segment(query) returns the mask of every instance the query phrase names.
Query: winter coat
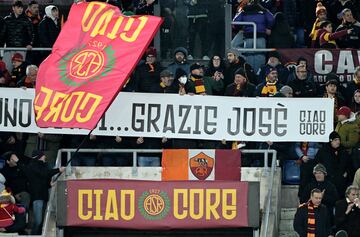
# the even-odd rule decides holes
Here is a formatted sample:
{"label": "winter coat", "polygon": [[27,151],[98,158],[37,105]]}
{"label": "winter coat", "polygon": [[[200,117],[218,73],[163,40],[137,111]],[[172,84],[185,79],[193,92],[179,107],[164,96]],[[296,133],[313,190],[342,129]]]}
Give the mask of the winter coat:
{"label": "winter coat", "polygon": [[311,193],[312,190],[316,188],[320,190],[321,191],[326,190],[322,199],[322,203],[327,207],[329,211],[333,209],[335,207],[335,203],[339,200],[339,197],[336,188],[333,183],[332,183],[325,179],[323,182],[313,181],[307,185],[305,187],[300,198],[300,203],[303,203],[308,201],[310,197]]}
{"label": "winter coat", "polygon": [[0,47],[3,47],[5,42],[5,31],[6,33],[5,22],[4,20],[1,16],[0,19]]}
{"label": "winter coat", "polygon": [[[191,0],[184,0],[185,5],[189,6],[188,7],[188,18],[197,19],[195,18],[203,17],[207,17],[208,15],[208,10],[209,6],[208,0],[199,0],[195,1]],[[197,3],[194,3],[195,2]]]}
{"label": "winter coat", "polygon": [[[25,212],[25,208],[23,207],[18,207],[15,203],[14,197],[9,195],[9,197],[11,197],[12,201],[8,201],[10,202],[5,204],[3,203],[1,203],[0,212],[0,228],[3,228],[8,227],[14,224],[14,213],[23,213]],[[3,199],[4,195],[0,198]]]}
{"label": "winter coat", "polygon": [[32,45],[34,38],[33,30],[32,25],[28,18],[27,18],[25,14],[20,15],[16,18],[13,12],[11,14],[5,17],[4,20],[6,25],[5,40],[7,47],[25,47],[28,45]]}
{"label": "winter coat", "polygon": [[351,117],[350,118],[340,122],[340,120],[337,124],[335,131],[338,132],[341,138],[341,143],[345,148],[349,150],[355,146],[359,140],[359,129],[356,122],[356,118],[354,113],[351,113]]}
{"label": "winter coat", "polygon": [[52,176],[60,172],[58,168],[54,169],[49,168],[48,163],[36,159],[32,159],[27,166],[18,162],[18,164],[23,171],[26,175],[29,181],[29,191],[32,200],[41,200],[48,201],[50,184]]}
{"label": "winter coat", "polygon": [[15,195],[22,192],[28,192],[28,180],[25,174],[22,169],[21,170],[18,166],[12,167],[11,167],[6,163],[2,170],[0,172],[2,173],[6,180],[5,185],[6,187],[10,188],[11,192]]}
{"label": "winter coat", "polygon": [[[175,79],[179,79],[175,76],[178,74],[176,74],[179,68],[180,69],[187,75],[191,74],[190,73],[190,65],[187,61],[188,51],[183,47],[179,47],[174,49],[174,62],[170,63],[167,68],[167,70],[168,70],[174,75]],[[184,55],[184,59],[182,62],[178,62],[175,58],[175,56],[177,52],[182,52]]]}
{"label": "winter coat", "polygon": [[330,182],[334,184],[337,190],[340,197],[344,196],[346,185],[346,178],[342,175],[347,171],[348,157],[346,150],[341,147],[336,150],[331,147],[330,143],[325,144],[318,152],[315,158],[315,164],[320,163],[324,165],[327,171],[327,178]]}
{"label": "winter coat", "polygon": [[345,36],[337,40],[337,44],[339,48],[351,48],[356,49],[360,48],[360,22],[356,21],[353,23],[347,23],[347,22],[340,25],[339,26],[336,30],[336,32],[343,31],[341,30],[353,29],[352,33]]}
{"label": "winter coat", "polygon": [[159,83],[160,81],[160,73],[163,69],[163,67],[157,62],[156,62],[150,66],[149,64],[145,63],[142,64],[138,66],[135,72],[134,78],[135,82],[135,91],[138,92],[150,92],[153,85]]}
{"label": "winter coat", "polygon": [[[315,159],[315,157],[319,149],[319,144],[315,142],[309,142],[306,156],[311,160]],[[301,149],[301,143],[295,143],[295,152],[298,159],[300,159],[305,155],[303,151]]]}
{"label": "winter coat", "polygon": [[337,31],[339,32],[331,33],[328,32],[324,29],[320,29],[318,32],[319,38],[319,42],[320,48],[337,48],[337,45],[335,40],[339,39],[347,35],[347,30]]}
{"label": "winter coat", "polygon": [[296,79],[289,82],[288,85],[289,86],[293,89],[293,97],[303,97],[301,98],[308,97],[316,97],[316,85],[310,81],[305,79],[305,80]]}
{"label": "winter coat", "polygon": [[[219,80],[217,81],[215,80],[211,77],[203,77],[203,80],[205,89],[205,93],[208,95],[213,95],[216,91],[217,93],[215,94],[217,94],[224,89],[224,85],[223,80]],[[190,87],[195,88],[195,81],[193,81],[190,79],[188,80]]]}
{"label": "winter coat", "polygon": [[247,63],[245,59],[242,57],[238,57],[239,61],[236,63],[229,64],[225,69],[224,74],[224,88],[225,88],[229,85],[234,82],[234,77],[235,77],[234,73],[235,73],[237,69],[242,68],[245,70],[247,77],[248,81],[254,84],[257,84],[257,77],[251,65]]}
{"label": "winter coat", "polygon": [[39,25],[39,38],[40,46],[45,47],[49,47],[51,48],[54,44],[61,30],[60,23],[55,24],[54,20],[47,16],[45,16]]}
{"label": "winter coat", "polygon": [[235,92],[237,85],[234,83],[230,84],[225,90],[225,96],[230,96],[247,97],[253,97],[255,96],[255,92],[256,86],[253,84],[249,82],[245,84],[245,85],[239,92]]}
{"label": "winter coat", "polygon": [[[318,237],[327,237],[332,234],[331,231],[331,226],[328,212],[326,206],[320,203],[320,207],[314,208],[315,224],[316,225],[315,230],[315,236]],[[305,203],[301,205],[300,206],[296,212],[293,224],[294,230],[298,233],[300,237],[306,237],[307,235],[308,221],[308,208],[306,204]]]}
{"label": "winter coat", "polygon": [[355,204],[349,214],[345,214],[346,211],[348,206],[348,203],[346,199],[341,199],[343,200],[339,200],[336,204],[335,213],[335,222],[337,230],[344,230],[348,233],[348,237],[358,237],[360,232],[360,207],[356,207]]}

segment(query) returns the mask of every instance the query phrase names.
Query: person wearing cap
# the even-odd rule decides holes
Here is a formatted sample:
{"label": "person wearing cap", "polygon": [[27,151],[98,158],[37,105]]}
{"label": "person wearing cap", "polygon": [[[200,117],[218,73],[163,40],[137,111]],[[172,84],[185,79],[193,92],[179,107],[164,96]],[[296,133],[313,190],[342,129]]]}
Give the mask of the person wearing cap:
{"label": "person wearing cap", "polygon": [[239,69],[235,71],[234,82],[227,86],[225,90],[225,96],[229,96],[248,97],[253,97],[255,96],[255,92],[256,86],[250,82],[249,82],[245,71],[243,68],[239,68]]}
{"label": "person wearing cap", "polygon": [[187,61],[188,51],[183,47],[177,47],[174,51],[174,61],[167,66],[169,67],[165,68],[170,71],[175,77],[175,78],[173,79],[178,80],[179,77],[177,77],[178,71],[179,70],[183,71],[186,74],[184,75],[189,75],[190,73],[190,65]]}
{"label": "person wearing cap", "polygon": [[345,194],[345,198],[336,202],[335,213],[335,222],[337,231],[341,230],[345,230],[349,237],[358,237],[360,232],[360,204],[359,187],[352,185],[346,188]]}
{"label": "person wearing cap", "polygon": [[153,93],[178,93],[180,88],[179,87],[179,83],[174,83],[174,75],[168,70],[166,69],[160,72],[160,81],[152,86],[151,91]]}
{"label": "person wearing cap", "polygon": [[11,87],[15,87],[18,86],[18,83],[25,79],[26,75],[26,66],[27,66],[21,53],[15,53],[12,58],[12,62],[13,68],[11,74],[11,79],[9,83],[10,88]]}
{"label": "person wearing cap", "polygon": [[354,17],[352,12],[350,8],[346,8],[342,10],[340,14],[342,18],[342,24],[340,24],[337,28],[335,32],[338,32],[347,29],[353,29],[352,33],[337,40],[337,45],[338,43],[339,48],[352,48],[356,49],[360,48],[360,22],[357,21]]}
{"label": "person wearing cap", "polygon": [[309,79],[307,75],[308,72],[305,65],[297,65],[295,71],[295,79],[288,82],[288,86],[290,86],[293,90],[294,91],[293,96],[296,97],[304,98],[311,97],[316,97],[316,85],[310,80]]}
{"label": "person wearing cap", "polygon": [[160,73],[163,69],[162,65],[157,60],[157,52],[155,48],[153,47],[149,47],[145,52],[145,62],[138,65],[135,71],[133,79],[134,81],[135,87],[135,91],[138,92],[142,92],[147,93],[151,92],[151,88],[156,84],[159,82],[160,77]]}
{"label": "person wearing cap", "polygon": [[31,234],[41,234],[41,225],[43,218],[43,212],[46,208],[46,204],[49,198],[49,189],[51,186],[51,180],[52,176],[65,171],[65,167],[56,168],[52,169],[47,165],[45,153],[39,150],[35,150],[32,155],[32,158],[28,164],[24,164],[23,162],[15,161],[19,167],[25,174],[29,182],[29,190],[31,197],[33,209],[33,223],[32,227]]}
{"label": "person wearing cap", "polygon": [[279,52],[277,51],[270,51],[268,55],[268,59],[267,63],[260,68],[259,75],[259,79],[258,83],[262,83],[266,81],[267,72],[271,69],[275,68],[278,74],[278,81],[283,84],[285,84],[286,83],[289,76],[289,71],[285,66],[281,64],[281,56]]}
{"label": "person wearing cap", "polygon": [[332,24],[330,21],[324,21],[320,23],[320,28],[318,31],[320,48],[338,48],[335,40],[337,40],[348,35],[352,34],[353,29],[346,29],[333,33],[333,29]]}
{"label": "person wearing cap", "polygon": [[224,81],[219,78],[217,80],[211,77],[204,77],[204,69],[202,65],[198,63],[195,63],[190,66],[190,72],[189,81],[192,86],[195,90],[195,94],[206,95],[213,95],[215,91],[215,93],[219,93],[223,90],[224,86],[223,82]]}
{"label": "person wearing cap", "polygon": [[277,68],[270,67],[266,70],[265,75],[266,73],[266,82],[261,83],[257,85],[255,95],[258,96],[267,97],[271,97],[275,95],[283,86],[282,84],[278,82],[278,73],[276,69]]}
{"label": "person wearing cap", "polygon": [[234,82],[235,71],[236,71],[240,68],[244,69],[245,72],[247,76],[248,81],[254,84],[257,84],[257,77],[251,65],[241,56],[239,51],[235,49],[228,49],[226,54],[227,64],[227,65],[224,72],[224,88],[225,88],[229,85]]}
{"label": "person wearing cap", "polygon": [[319,163],[313,169],[313,176],[316,178],[306,185],[303,191],[300,196],[300,203],[302,203],[307,202],[310,195],[311,191],[312,190],[316,188],[320,190],[323,194],[322,203],[328,208],[328,212],[331,216],[331,220],[333,219],[333,215],[332,215],[335,204],[339,199],[339,198],[335,185],[328,180],[326,179],[327,173],[326,169],[323,165]]}
{"label": "person wearing cap", "polygon": [[318,48],[319,46],[319,36],[318,32],[320,28],[321,30],[320,26],[321,22],[327,20],[327,10],[325,6],[320,2],[318,2],[315,10],[316,18],[315,23],[314,21],[313,26],[311,32],[309,36],[311,40],[311,48]]}
{"label": "person wearing cap", "polygon": [[337,112],[337,124],[335,130],[340,136],[341,140],[341,145],[347,149],[350,154],[352,148],[358,143],[359,139],[359,129],[358,125],[356,121],[356,117],[349,107],[345,106],[342,106]]}
{"label": "person wearing cap", "polygon": [[334,237],[329,216],[328,210],[324,204],[322,204],[323,192],[316,188],[311,190],[309,198],[311,198],[307,202],[302,204],[298,207],[294,217],[293,226],[294,230],[298,233],[299,237]]}
{"label": "person wearing cap", "polygon": [[[31,23],[28,19],[24,13],[24,6],[22,0],[15,0],[12,5],[12,12],[7,16],[4,19],[6,27],[5,36],[5,42],[7,47],[25,47],[29,50],[31,50],[34,39],[34,34],[33,29]],[[11,58],[15,52],[13,51],[6,51],[4,54],[4,60],[9,71],[12,71]],[[26,54],[25,52],[21,52],[21,53],[25,59]]]}
{"label": "person wearing cap", "polygon": [[335,185],[337,191],[340,198],[344,197],[344,194],[346,185],[346,181],[348,174],[347,170],[348,160],[348,155],[345,149],[341,145],[341,137],[336,131],[332,131],[329,136],[329,142],[321,148],[319,150],[315,158],[315,164],[322,163],[326,169],[327,173],[327,179]]}

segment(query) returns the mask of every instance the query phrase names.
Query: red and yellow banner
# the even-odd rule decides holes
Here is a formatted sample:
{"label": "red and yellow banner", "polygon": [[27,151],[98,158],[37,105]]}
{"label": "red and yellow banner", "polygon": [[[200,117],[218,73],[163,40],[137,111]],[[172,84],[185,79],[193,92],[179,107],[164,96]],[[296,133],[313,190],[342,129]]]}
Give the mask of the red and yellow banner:
{"label": "red and yellow banner", "polygon": [[191,229],[244,227],[249,226],[248,215],[248,183],[236,181],[193,182],[167,182],[145,181],[115,180],[71,180],[66,182],[68,199],[67,204],[66,226],[119,228],[132,229]]}
{"label": "red and yellow banner", "polygon": [[60,127],[93,129],[103,114],[110,105],[124,84],[156,32],[162,21],[160,17],[150,16],[123,16],[117,7],[104,3],[98,2],[82,3],[72,5],[68,18],[54,46],[51,54],[40,66],[36,86],[36,95],[34,103],[34,108],[36,116],[36,122],[39,127]]}
{"label": "red and yellow banner", "polygon": [[175,180],[230,180],[239,181],[241,176],[241,154],[239,150],[213,150],[181,149],[170,149],[168,150],[163,150],[162,157],[162,180],[166,181]]}

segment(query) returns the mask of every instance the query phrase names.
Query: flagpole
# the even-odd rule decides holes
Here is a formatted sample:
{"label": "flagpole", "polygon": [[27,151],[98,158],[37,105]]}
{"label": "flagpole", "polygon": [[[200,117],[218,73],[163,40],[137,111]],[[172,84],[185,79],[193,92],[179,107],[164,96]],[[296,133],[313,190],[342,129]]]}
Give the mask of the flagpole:
{"label": "flagpole", "polygon": [[[84,138],[81,142],[76,149],[74,153],[73,152],[70,158],[65,165],[66,168],[70,163],[76,156],[79,152],[80,149],[88,137],[90,137],[91,134],[93,130],[93,128]],[[58,173],[58,174],[52,182],[55,183],[59,177],[60,177],[62,173]],[[61,157],[60,158],[61,160]]]}

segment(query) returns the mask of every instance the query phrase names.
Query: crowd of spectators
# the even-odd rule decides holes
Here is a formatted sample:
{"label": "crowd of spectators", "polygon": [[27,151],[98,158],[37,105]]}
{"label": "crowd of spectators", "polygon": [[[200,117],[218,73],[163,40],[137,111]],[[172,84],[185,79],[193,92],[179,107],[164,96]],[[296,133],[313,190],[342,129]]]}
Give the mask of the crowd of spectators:
{"label": "crowd of spectators", "polygon": [[[159,1],[165,21],[160,30],[163,48],[160,56],[152,45],[147,50],[123,89],[129,92],[185,94],[211,96],[258,97],[282,97],[309,98],[313,97],[334,98],[334,132],[330,134],[328,143],[323,144],[312,142],[272,142],[220,141],[139,137],[112,137],[72,135],[37,134],[0,132],[0,151],[6,163],[1,172],[6,180],[5,185],[9,193],[14,196],[16,203],[23,205],[27,214],[30,206],[37,210],[42,210],[48,198],[44,193],[49,188],[51,176],[64,168],[52,170],[45,165],[54,166],[58,148],[75,148],[82,142],[82,148],[158,149],[165,148],[236,149],[244,146],[248,148],[277,150],[280,160],[294,160],[300,168],[299,200],[303,204],[297,217],[316,213],[321,201],[327,207],[321,209],[321,215],[329,216],[329,223],[323,224],[348,231],[351,237],[353,225],[348,220],[360,220],[358,202],[354,201],[359,192],[354,185],[347,189],[349,184],[360,185],[360,117],[360,66],[356,68],[351,82],[340,84],[336,74],[329,73],[325,84],[315,83],[306,59],[300,55],[294,68],[290,69],[283,65],[280,52],[249,52],[242,54],[235,48],[224,50],[222,19],[225,12],[219,10],[225,1],[188,0]],[[312,1],[298,0],[276,0],[270,1],[243,0],[239,1],[228,1],[234,8],[234,22],[252,21],[257,25],[256,48],[360,48],[360,24],[357,20],[360,15],[360,1],[342,0]],[[25,47],[27,51],[6,51],[0,61],[0,87],[35,88],[38,67],[42,60],[49,55],[48,51],[41,52],[31,51],[32,47],[52,47],[62,27],[61,14],[58,7],[53,5],[41,6],[34,0],[25,5],[21,0],[15,0],[9,15],[0,19],[0,47]],[[132,166],[132,154],[108,154],[80,153],[73,161],[73,165],[96,166]],[[125,15],[144,14],[153,14],[154,0],[115,1]],[[232,47],[253,48],[252,27],[234,25]],[[138,166],[159,166],[161,157],[153,153],[143,153],[138,156]],[[297,219],[295,228],[302,236],[319,227],[308,226]],[[39,233],[42,214],[34,211],[32,233]],[[259,160],[254,157],[244,157],[243,165],[259,165]],[[17,223],[1,227],[0,231],[12,230],[24,225]],[[202,60],[194,60],[193,55],[198,47]],[[16,215],[25,215],[22,210],[13,209]],[[171,62],[163,62],[160,58],[168,58]],[[174,9],[187,9],[185,13]],[[173,34],[179,35],[176,41]]]}

